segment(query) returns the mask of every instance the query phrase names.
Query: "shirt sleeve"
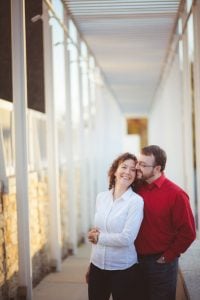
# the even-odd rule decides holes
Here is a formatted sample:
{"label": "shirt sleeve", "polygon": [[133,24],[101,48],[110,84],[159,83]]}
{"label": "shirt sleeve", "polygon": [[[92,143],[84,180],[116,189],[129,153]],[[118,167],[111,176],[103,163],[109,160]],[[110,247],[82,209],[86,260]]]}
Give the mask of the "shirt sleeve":
{"label": "shirt sleeve", "polygon": [[189,202],[189,198],[186,193],[182,191],[178,193],[176,197],[175,202],[172,213],[172,220],[175,232],[176,232],[174,239],[171,245],[163,254],[165,258],[166,261],[169,262],[173,260],[177,257],[180,256],[181,253],[185,252],[190,245],[194,240],[196,236],[195,223],[191,208]]}
{"label": "shirt sleeve", "polygon": [[131,206],[130,206],[125,224],[123,231],[119,233],[115,233],[101,232],[100,233],[98,241],[98,244],[106,246],[122,247],[124,246],[125,247],[133,243],[133,242],[136,238],[143,218],[143,201],[140,197],[136,206],[134,202]]}

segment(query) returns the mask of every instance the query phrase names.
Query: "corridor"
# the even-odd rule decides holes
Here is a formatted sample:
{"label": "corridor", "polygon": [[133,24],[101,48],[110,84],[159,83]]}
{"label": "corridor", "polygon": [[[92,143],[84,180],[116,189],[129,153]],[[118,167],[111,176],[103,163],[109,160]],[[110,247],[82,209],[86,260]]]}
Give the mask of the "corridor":
{"label": "corridor", "polygon": [[[189,196],[191,206],[195,219],[198,238],[181,261],[182,274],[190,296],[190,300],[200,300],[200,291],[196,282],[200,282],[200,267],[198,259],[200,251],[199,237],[200,215],[200,64],[200,0],[127,0],[0,0],[0,299],[7,300],[20,298],[30,300],[43,300],[87,300],[87,287],[84,281],[84,275],[89,259],[89,245],[78,247],[83,241],[88,231],[93,225],[96,195],[108,188],[107,173],[111,163],[122,152],[131,152],[137,156],[143,147],[149,145],[158,145],[167,152],[166,176],[182,188]],[[179,280],[178,300],[185,300],[181,282]]]}

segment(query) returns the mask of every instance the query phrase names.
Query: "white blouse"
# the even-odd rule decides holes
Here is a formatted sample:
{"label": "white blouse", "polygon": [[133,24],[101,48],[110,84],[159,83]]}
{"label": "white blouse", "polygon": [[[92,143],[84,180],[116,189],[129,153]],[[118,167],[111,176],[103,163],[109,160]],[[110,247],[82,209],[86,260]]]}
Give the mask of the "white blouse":
{"label": "white blouse", "polygon": [[97,227],[100,231],[99,239],[97,245],[93,244],[92,247],[91,261],[93,264],[101,269],[112,270],[122,270],[128,268],[137,262],[137,255],[134,244],[136,238],[143,218],[143,199],[129,188],[120,198],[113,200],[113,190],[103,192],[97,195],[94,227]]}

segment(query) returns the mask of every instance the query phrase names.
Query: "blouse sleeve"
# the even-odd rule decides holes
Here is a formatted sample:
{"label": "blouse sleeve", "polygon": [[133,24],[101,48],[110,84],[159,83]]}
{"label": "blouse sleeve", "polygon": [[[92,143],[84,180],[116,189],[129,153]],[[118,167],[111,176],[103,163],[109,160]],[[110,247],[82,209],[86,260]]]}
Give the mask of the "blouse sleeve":
{"label": "blouse sleeve", "polygon": [[138,199],[137,204],[136,206],[134,201],[131,205],[130,205],[127,217],[123,231],[119,233],[115,233],[101,232],[100,233],[98,241],[98,244],[106,246],[125,247],[133,243],[137,236],[143,217],[143,205],[144,207],[143,201],[140,196]]}

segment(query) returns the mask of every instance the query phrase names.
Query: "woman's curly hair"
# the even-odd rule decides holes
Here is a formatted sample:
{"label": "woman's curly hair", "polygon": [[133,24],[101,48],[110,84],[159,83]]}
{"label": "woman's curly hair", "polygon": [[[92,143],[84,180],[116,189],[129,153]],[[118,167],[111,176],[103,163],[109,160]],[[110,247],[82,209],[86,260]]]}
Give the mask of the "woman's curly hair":
{"label": "woman's curly hair", "polygon": [[[113,162],[108,172],[109,182],[109,190],[115,187],[115,173],[119,165],[125,161],[130,159],[137,163],[137,159],[135,155],[127,152],[117,157]],[[134,181],[131,185],[132,189],[134,188]]]}

